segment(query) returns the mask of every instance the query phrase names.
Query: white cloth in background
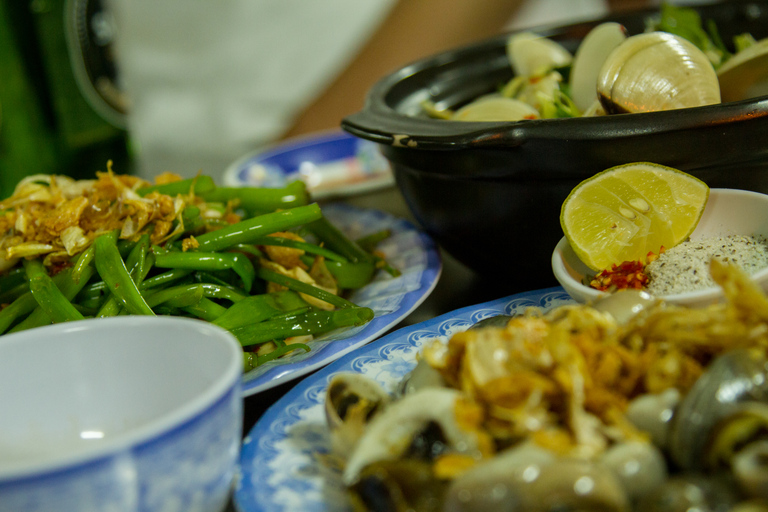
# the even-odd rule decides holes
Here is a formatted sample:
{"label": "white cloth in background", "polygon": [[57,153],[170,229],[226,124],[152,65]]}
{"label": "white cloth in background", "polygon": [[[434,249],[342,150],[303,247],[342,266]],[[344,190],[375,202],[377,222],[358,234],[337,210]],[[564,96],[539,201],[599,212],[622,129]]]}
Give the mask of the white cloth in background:
{"label": "white cloth in background", "polygon": [[517,30],[542,26],[566,24],[605,16],[609,12],[606,0],[526,0],[507,26],[507,30]]}
{"label": "white cloth in background", "polygon": [[149,178],[165,170],[192,177],[201,170],[218,181],[229,164],[246,153],[277,138],[290,126],[294,116],[304,108],[334,79],[387,14],[395,0],[225,0],[213,2],[206,0],[109,0],[107,4],[113,14],[116,30],[115,48],[121,86],[129,96],[128,129],[136,149],[137,174]]}

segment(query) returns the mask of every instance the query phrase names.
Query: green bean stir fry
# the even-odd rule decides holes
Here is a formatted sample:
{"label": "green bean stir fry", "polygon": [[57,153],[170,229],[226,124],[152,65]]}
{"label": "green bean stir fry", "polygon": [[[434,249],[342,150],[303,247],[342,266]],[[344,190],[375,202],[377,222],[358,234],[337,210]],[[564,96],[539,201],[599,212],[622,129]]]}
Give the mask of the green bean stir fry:
{"label": "green bean stir fry", "polygon": [[389,234],[383,231],[355,242],[325,218],[318,204],[310,202],[304,183],[296,181],[281,189],[217,187],[207,175],[185,180],[170,175],[159,177],[157,186],[135,177],[113,174],[110,168],[93,180],[76,181],[63,176],[37,175],[21,181],[13,195],[0,203],[0,335],[54,323],[119,315],[171,315],[203,319],[231,331],[244,348],[244,371],[297,350],[309,351],[312,337],[338,328],[364,325],[375,316],[370,308],[357,306],[343,297],[345,291],[367,286],[379,267],[398,275],[372,248]]}

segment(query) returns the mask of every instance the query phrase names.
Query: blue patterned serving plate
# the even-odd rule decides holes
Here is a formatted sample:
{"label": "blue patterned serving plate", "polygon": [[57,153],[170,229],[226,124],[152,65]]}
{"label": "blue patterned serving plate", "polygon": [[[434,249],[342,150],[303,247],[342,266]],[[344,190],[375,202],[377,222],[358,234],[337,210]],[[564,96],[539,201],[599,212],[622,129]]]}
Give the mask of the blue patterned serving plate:
{"label": "blue patterned serving plate", "polygon": [[323,404],[326,387],[332,375],[344,371],[358,372],[374,379],[390,390],[416,365],[415,357],[425,342],[437,338],[447,340],[452,334],[465,330],[478,321],[489,316],[520,313],[532,306],[546,310],[565,304],[574,302],[561,287],[520,294],[460,309],[425,322],[400,329],[338,360],[302,381],[271,407],[259,420],[244,440],[235,494],[235,505],[240,512],[267,512],[290,511],[314,512],[351,511],[339,468],[323,463],[324,455],[329,453],[330,442],[325,420]]}
{"label": "blue patterned serving plate", "polygon": [[442,270],[442,263],[439,252],[433,240],[409,222],[378,210],[362,209],[341,203],[331,203],[322,207],[325,216],[333,223],[353,239],[386,229],[391,229],[391,236],[376,248],[382,252],[389,263],[402,273],[399,277],[394,278],[384,271],[379,271],[372,282],[347,297],[355,304],[371,308],[375,314],[373,320],[363,326],[333,331],[317,338],[309,343],[312,351],[304,353],[297,351],[288,357],[267,363],[243,375],[243,396],[249,396],[307,374],[341,357],[351,351],[371,341],[392,328],[426,299],[436,285]]}

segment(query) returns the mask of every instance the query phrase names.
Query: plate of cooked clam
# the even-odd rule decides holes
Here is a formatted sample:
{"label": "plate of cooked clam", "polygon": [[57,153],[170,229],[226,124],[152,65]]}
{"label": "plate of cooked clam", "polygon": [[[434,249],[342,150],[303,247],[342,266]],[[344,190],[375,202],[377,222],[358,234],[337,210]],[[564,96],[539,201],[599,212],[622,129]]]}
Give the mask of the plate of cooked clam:
{"label": "plate of cooked clam", "polygon": [[640,290],[623,290],[589,304],[575,303],[560,287],[525,293],[465,308],[398,330],[341,359],[305,379],[268,410],[244,440],[235,497],[239,509],[246,512],[269,510],[414,510],[433,511],[508,510],[741,510],[741,506],[766,506],[765,463],[768,446],[764,433],[768,424],[768,297],[738,267],[713,261],[712,273],[727,300],[698,309],[653,299]]}

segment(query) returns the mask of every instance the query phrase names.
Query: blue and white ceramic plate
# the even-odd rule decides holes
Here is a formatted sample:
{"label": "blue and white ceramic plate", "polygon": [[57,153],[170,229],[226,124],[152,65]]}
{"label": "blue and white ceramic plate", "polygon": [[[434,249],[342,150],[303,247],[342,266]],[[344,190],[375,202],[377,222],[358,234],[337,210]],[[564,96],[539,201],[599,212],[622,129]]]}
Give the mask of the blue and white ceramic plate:
{"label": "blue and white ceramic plate", "polygon": [[560,287],[515,295],[448,313],[428,321],[398,330],[338,360],[302,381],[271,407],[259,420],[244,440],[235,495],[235,504],[240,512],[276,512],[280,511],[327,512],[351,512],[340,469],[324,461],[330,450],[330,442],[324,414],[324,396],[327,385],[332,375],[344,371],[358,372],[374,379],[391,391],[415,365],[415,357],[425,342],[437,338],[447,340],[452,334],[465,330],[478,321],[489,316],[520,313],[532,306],[546,310],[575,301]]}
{"label": "blue and white ceramic plate", "polygon": [[394,180],[389,163],[379,150],[376,143],[355,137],[342,131],[332,131],[292,140],[266,150],[254,152],[233,163],[225,172],[224,181],[227,186],[284,187],[289,181],[300,180],[305,182],[312,197],[317,200],[333,197],[342,197],[375,190],[394,185]]}
{"label": "blue and white ceramic plate", "polygon": [[442,263],[438,249],[432,239],[409,222],[381,211],[362,209],[339,203],[331,203],[322,207],[325,216],[349,236],[354,239],[386,229],[391,230],[391,236],[380,244],[376,249],[382,252],[389,263],[401,272],[400,277],[394,277],[382,270],[378,272],[373,281],[364,287],[354,291],[348,298],[357,305],[371,308],[375,314],[373,320],[362,326],[330,332],[310,342],[311,352],[294,352],[290,356],[267,363],[245,374],[243,378],[243,395],[248,396],[276,386],[282,383],[302,376],[341,357],[351,351],[371,341],[392,328],[426,299],[435,287],[442,270]]}

